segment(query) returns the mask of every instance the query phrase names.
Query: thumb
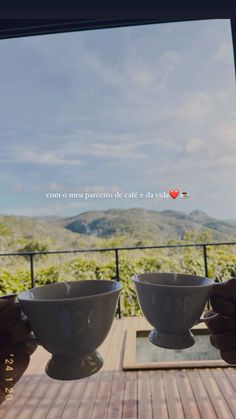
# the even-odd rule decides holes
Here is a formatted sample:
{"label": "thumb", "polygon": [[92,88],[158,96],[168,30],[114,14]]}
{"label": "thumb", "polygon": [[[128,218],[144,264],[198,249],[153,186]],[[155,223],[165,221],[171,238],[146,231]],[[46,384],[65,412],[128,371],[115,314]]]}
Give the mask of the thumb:
{"label": "thumb", "polygon": [[10,295],[0,296],[0,311],[4,309],[5,307],[9,306],[9,305],[14,303],[16,294],[8,294]]}
{"label": "thumb", "polygon": [[221,283],[212,285],[209,295],[211,297],[215,295],[216,295],[222,298],[232,300],[236,302],[236,277],[234,277],[230,279]]}

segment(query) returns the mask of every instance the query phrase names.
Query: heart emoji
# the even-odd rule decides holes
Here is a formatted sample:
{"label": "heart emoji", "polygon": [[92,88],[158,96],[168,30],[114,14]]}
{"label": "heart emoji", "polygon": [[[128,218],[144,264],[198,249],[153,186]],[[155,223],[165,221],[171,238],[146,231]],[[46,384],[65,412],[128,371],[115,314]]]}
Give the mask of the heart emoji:
{"label": "heart emoji", "polygon": [[179,194],[179,191],[177,190],[171,190],[170,189],[169,194],[173,199],[176,199]]}

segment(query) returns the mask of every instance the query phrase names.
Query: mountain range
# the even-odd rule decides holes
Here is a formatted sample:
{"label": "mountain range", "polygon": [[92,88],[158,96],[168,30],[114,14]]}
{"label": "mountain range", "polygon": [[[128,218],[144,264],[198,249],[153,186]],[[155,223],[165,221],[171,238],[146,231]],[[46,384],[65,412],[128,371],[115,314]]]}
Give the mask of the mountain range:
{"label": "mountain range", "polygon": [[150,240],[156,243],[165,242],[176,239],[183,239],[187,231],[198,232],[204,231],[209,233],[209,235],[215,241],[227,241],[236,239],[236,224],[232,221],[223,221],[209,216],[202,211],[196,210],[188,214],[178,211],[168,210],[159,212],[140,208],[134,208],[132,209],[110,209],[106,211],[94,211],[82,213],[77,216],[64,219],[64,227],[69,230],[83,235],[91,235],[105,238],[113,236],[122,235],[142,240]]}
{"label": "mountain range", "polygon": [[86,248],[93,247],[112,247],[114,239],[122,237],[122,245],[132,246],[142,244],[167,244],[171,242],[178,242],[188,237],[188,241],[220,241],[225,242],[236,241],[236,221],[225,221],[214,218],[201,211],[196,210],[188,214],[183,212],[169,210],[165,211],[153,211],[140,208],[130,209],[111,209],[104,211],[91,211],[82,213],[76,216],[64,218],[60,217],[27,217],[0,215],[0,251],[20,251],[31,243],[38,243],[42,245],[46,245],[49,250]]}

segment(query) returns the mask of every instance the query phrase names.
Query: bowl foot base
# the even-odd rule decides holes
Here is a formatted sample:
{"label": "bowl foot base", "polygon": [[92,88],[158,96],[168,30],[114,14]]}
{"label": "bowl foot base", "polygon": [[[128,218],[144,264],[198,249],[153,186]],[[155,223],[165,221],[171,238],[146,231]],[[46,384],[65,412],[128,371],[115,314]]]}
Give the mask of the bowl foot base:
{"label": "bowl foot base", "polygon": [[158,331],[155,329],[149,333],[149,338],[150,342],[159,347],[169,349],[183,349],[191,347],[195,342],[193,335],[191,331],[188,331],[182,334],[167,333],[162,331]]}
{"label": "bowl foot base", "polygon": [[52,355],[52,358],[48,362],[45,369],[46,374],[50,377],[59,380],[73,380],[85,378],[96,373],[102,368],[103,364],[103,360],[100,354],[96,351],[91,354],[83,358],[71,357],[67,357],[60,355]]}

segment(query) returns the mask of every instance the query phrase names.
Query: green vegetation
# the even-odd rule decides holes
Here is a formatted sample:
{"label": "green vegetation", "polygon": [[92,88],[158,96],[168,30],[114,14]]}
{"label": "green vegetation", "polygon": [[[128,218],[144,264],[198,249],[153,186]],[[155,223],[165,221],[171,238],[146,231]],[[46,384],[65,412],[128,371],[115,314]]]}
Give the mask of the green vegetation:
{"label": "green vegetation", "polygon": [[[139,240],[131,234],[124,234],[103,238],[92,235],[84,235],[72,232],[67,230],[60,219],[29,219],[25,217],[12,217],[0,217],[0,244],[2,252],[18,252],[77,249],[88,248],[92,249],[101,248],[109,248],[136,245],[160,244],[164,239],[160,235],[159,240],[151,240],[149,232]],[[123,287],[121,298],[121,308],[122,314],[127,316],[140,314],[135,292],[130,279],[132,275],[145,272],[180,272],[193,274],[204,275],[204,264],[202,248],[183,248],[154,249],[146,250],[120,250],[119,255],[119,274]],[[38,255],[34,256],[35,285],[37,286],[61,281],[95,279],[116,279],[115,252],[98,252],[66,254]],[[0,257],[0,295],[24,290],[31,287],[29,256]],[[209,277],[220,281],[236,275],[236,246],[209,246],[207,249]],[[203,228],[181,230],[182,237],[169,237],[165,244],[201,243],[206,242],[210,243],[216,241],[214,231]],[[176,218],[175,229],[179,228],[179,220],[184,218],[184,214],[171,212],[167,216],[172,218],[172,224]],[[200,219],[201,223],[206,221],[206,217],[203,213],[195,212],[194,217]],[[218,229],[230,228],[228,224],[224,222],[225,226],[217,226]],[[116,214],[120,214],[120,210],[113,210]],[[95,213],[89,217],[92,221]],[[232,235],[227,241],[232,240]]]}
{"label": "green vegetation", "polygon": [[[182,250],[173,249],[166,251],[156,250],[146,251],[140,251],[137,257],[138,251],[120,251],[119,269],[120,277],[123,287],[121,299],[121,307],[122,315],[139,315],[140,313],[135,293],[130,278],[136,273],[165,271],[163,272],[183,272],[193,274],[204,275],[204,270],[202,252],[193,248],[189,248]],[[48,260],[46,263],[38,259],[35,272],[35,283],[37,286],[61,281],[95,279],[116,279],[116,272],[115,259],[111,255],[107,255],[107,261],[97,255],[92,257],[78,256],[71,260],[58,264],[50,265]],[[212,247],[208,249],[208,262],[209,276],[219,281],[230,277],[236,275],[236,254],[230,252],[231,249],[225,249],[222,247]],[[19,292],[30,287],[30,277],[29,268],[23,270],[18,267],[14,273],[4,270],[0,274],[0,290],[3,295],[7,293],[15,292]]]}

